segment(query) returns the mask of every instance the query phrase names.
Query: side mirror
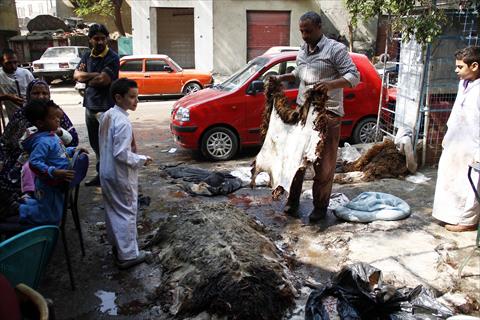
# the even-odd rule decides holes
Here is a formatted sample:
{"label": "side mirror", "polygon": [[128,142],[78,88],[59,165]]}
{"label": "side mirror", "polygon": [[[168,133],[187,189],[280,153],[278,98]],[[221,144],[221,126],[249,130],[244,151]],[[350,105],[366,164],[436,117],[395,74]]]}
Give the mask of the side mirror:
{"label": "side mirror", "polygon": [[247,94],[255,95],[260,92],[263,92],[264,90],[264,82],[261,80],[254,80],[250,85],[247,91]]}
{"label": "side mirror", "polygon": [[164,66],[164,71],[169,72],[173,72],[173,69],[169,66]]}

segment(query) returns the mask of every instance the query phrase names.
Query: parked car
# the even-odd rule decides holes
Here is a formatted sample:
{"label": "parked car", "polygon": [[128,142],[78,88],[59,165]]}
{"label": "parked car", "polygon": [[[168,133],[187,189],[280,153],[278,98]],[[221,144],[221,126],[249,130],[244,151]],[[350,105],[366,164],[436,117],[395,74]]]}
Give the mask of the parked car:
{"label": "parked car", "polygon": [[265,50],[264,55],[268,54],[286,52],[297,51],[297,53],[300,49],[300,47],[296,46],[273,46],[266,51]]}
{"label": "parked car", "polygon": [[[245,66],[222,83],[182,98],[174,104],[171,117],[171,131],[177,144],[185,148],[200,150],[204,156],[212,160],[225,160],[233,158],[240,147],[259,145],[263,142],[260,135],[260,126],[265,100],[263,89],[263,81],[269,75],[283,74],[295,67],[296,52],[285,52],[281,53],[262,55],[252,60]],[[381,90],[381,80],[373,65],[365,55],[352,53],[350,54],[360,73],[360,83],[354,88],[344,88],[344,102],[345,116],[342,120],[341,139],[351,139],[355,143],[364,143],[373,141],[375,136],[377,114]],[[294,104],[297,96],[298,88],[298,82],[294,85],[285,84],[285,97]]]}
{"label": "parked car", "polygon": [[213,78],[211,73],[192,69],[183,69],[174,61],[166,55],[154,54],[156,55],[137,55],[125,56],[120,59],[120,68],[119,77],[125,77],[136,81],[138,85],[140,95],[171,94],[182,94],[187,95],[213,84]]}
{"label": "parked car", "polygon": [[62,46],[58,47],[50,47],[44,52],[40,59],[33,62],[33,74],[37,77],[42,78],[49,83],[55,79],[72,80],[74,71],[84,54],[90,50],[88,47],[78,46]]}

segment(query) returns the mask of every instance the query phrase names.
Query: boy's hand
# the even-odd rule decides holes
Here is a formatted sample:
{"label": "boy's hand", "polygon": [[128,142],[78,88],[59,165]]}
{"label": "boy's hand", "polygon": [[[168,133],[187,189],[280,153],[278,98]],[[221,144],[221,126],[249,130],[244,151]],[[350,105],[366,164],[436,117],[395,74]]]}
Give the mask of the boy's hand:
{"label": "boy's hand", "polygon": [[147,158],[144,164],[144,166],[147,166],[153,162],[153,159],[151,157],[147,156]]}
{"label": "boy's hand", "polygon": [[69,182],[73,180],[75,173],[75,171],[73,170],[57,169],[53,171],[53,176],[56,178],[58,178],[66,181]]}

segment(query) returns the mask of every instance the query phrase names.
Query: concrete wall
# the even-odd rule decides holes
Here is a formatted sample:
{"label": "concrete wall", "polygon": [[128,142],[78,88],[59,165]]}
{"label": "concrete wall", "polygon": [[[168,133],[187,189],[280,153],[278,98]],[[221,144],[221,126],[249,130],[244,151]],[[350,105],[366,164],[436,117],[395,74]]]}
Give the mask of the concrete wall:
{"label": "concrete wall", "polygon": [[252,1],[225,0],[220,1],[214,1],[214,69],[216,73],[225,74],[231,74],[244,65],[247,61],[247,10],[284,11],[291,11],[290,36],[290,46],[298,46],[303,42],[298,31],[298,21],[300,16],[307,11],[314,10],[311,1],[298,1],[294,0],[276,1],[250,0]]}
{"label": "concrete wall", "polygon": [[18,34],[19,34],[19,28],[16,9],[15,4],[15,0],[0,0],[0,53],[4,48],[8,47],[8,39]]}
{"label": "concrete wall", "polygon": [[[112,17],[108,17],[95,14],[93,14],[82,17],[85,22],[92,22],[104,24],[111,33],[112,33],[118,30],[114,22],[113,15]],[[124,1],[121,10],[124,29],[127,34],[132,34],[132,17],[130,1]],[[78,16],[73,12],[73,7],[69,4],[68,0],[56,0],[56,5],[57,17],[62,18],[74,17]],[[135,4],[135,0],[133,0]]]}
{"label": "concrete wall", "polygon": [[[349,16],[345,4],[345,0],[316,0],[314,2],[316,7],[321,9],[320,13],[322,16],[323,29],[325,34],[333,34],[345,36],[348,40],[349,35],[348,28]],[[354,30],[353,45],[354,51],[360,53],[373,54],[377,36],[377,29],[378,19],[374,18],[366,22],[359,21],[357,28]]]}
{"label": "concrete wall", "polygon": [[213,20],[212,16],[213,4],[213,0],[151,0],[149,1],[140,1],[132,3],[132,23],[133,45],[134,54],[144,54],[157,53],[156,35],[157,29],[157,17],[156,8],[194,8],[194,31],[195,53],[195,68],[205,70],[213,70]]}
{"label": "concrete wall", "polygon": [[19,31],[18,21],[16,9],[15,4],[15,0],[0,0],[0,30],[5,31]]}
{"label": "concrete wall", "polygon": [[[252,0],[146,0],[140,1],[130,0],[132,7],[132,26],[134,53],[156,53],[156,41],[157,23],[156,8],[168,8],[172,7],[187,8],[194,8],[195,50],[195,64],[197,68],[212,70],[216,73],[227,75],[235,71],[247,62],[247,10],[284,11],[291,11],[290,36],[290,46],[299,46],[302,42],[301,36],[298,30],[298,22],[301,15],[307,11],[316,11],[322,16],[324,33],[328,35],[342,35],[348,39],[348,14],[343,0],[278,0],[274,1]],[[377,20],[374,19],[365,24],[360,23],[354,34],[354,51],[367,53],[372,52],[376,38]]]}

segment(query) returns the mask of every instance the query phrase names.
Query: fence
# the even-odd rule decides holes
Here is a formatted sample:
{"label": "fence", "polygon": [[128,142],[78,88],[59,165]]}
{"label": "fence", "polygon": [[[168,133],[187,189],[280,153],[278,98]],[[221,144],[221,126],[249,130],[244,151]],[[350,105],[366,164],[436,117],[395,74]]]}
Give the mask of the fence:
{"label": "fence", "polygon": [[479,12],[474,10],[464,11],[449,12],[450,24],[446,31],[431,44],[423,47],[413,41],[405,42],[399,37],[393,37],[387,40],[387,53],[400,48],[394,60],[384,64],[384,83],[387,88],[391,99],[388,105],[379,107],[377,127],[382,135],[395,136],[399,128],[410,128],[414,135],[415,146],[421,146],[421,165],[429,165],[436,164],[441,154],[442,148],[441,144],[446,131],[446,124],[455,100],[458,84],[458,79],[455,73],[454,54],[457,50],[470,45],[480,45],[478,37],[478,26]]}

